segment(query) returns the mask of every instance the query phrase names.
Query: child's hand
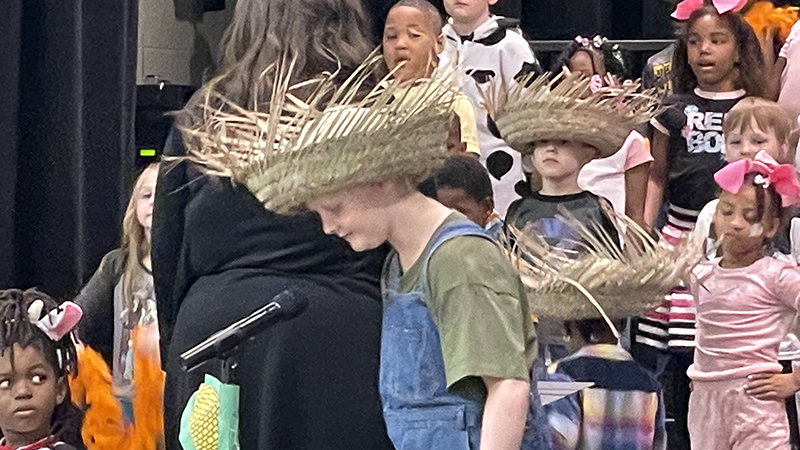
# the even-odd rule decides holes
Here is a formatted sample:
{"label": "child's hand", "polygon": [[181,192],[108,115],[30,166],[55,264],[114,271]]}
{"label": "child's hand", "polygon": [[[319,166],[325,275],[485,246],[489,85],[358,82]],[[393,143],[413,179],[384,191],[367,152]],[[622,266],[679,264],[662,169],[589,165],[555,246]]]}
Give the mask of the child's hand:
{"label": "child's hand", "polygon": [[748,376],[748,382],[745,386],[745,393],[754,397],[760,400],[783,400],[793,395],[800,388],[792,373],[759,373]]}

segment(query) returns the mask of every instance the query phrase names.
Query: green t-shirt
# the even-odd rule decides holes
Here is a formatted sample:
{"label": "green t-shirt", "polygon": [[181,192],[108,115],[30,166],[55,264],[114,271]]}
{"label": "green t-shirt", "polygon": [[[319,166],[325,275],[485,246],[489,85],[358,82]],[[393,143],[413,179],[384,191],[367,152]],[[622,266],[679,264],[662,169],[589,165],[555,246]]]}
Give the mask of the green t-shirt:
{"label": "green t-shirt", "polygon": [[[431,295],[428,301],[428,308],[439,331],[448,387],[451,392],[483,402],[486,397],[486,388],[480,376],[528,380],[530,367],[536,355],[536,337],[523,285],[514,269],[494,242],[478,236],[457,236],[443,243],[430,258],[427,277]],[[417,287],[422,266],[420,257],[401,278],[399,289],[401,293],[410,292]],[[459,219],[468,220],[459,213],[454,213],[446,219],[443,225]],[[429,242],[423,254],[428,254],[431,242]]]}

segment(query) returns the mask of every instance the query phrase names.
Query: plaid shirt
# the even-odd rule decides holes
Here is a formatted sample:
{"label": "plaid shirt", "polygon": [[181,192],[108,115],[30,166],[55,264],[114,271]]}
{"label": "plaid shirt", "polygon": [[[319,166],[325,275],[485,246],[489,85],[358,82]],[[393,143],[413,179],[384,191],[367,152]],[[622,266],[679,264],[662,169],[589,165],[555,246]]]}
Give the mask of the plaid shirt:
{"label": "plaid shirt", "polygon": [[660,386],[653,376],[632,359],[629,353],[617,345],[600,344],[587,346],[552,366],[550,370],[555,378],[565,375],[576,381],[594,382],[595,386],[555,402],[546,407],[553,437],[554,450],[578,449],[585,450],[666,450],[665,412]]}

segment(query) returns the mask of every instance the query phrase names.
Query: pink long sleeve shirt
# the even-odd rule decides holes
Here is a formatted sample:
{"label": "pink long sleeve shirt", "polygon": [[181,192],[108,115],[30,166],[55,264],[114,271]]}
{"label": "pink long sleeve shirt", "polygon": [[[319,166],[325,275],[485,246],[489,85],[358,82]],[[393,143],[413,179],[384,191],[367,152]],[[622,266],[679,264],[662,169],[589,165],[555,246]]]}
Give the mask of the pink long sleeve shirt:
{"label": "pink long sleeve shirt", "polygon": [[700,264],[695,268],[692,289],[696,299],[697,323],[694,362],[686,372],[693,381],[714,381],[744,378],[754,373],[765,372],[781,372],[781,366],[777,359],[780,341],[786,334],[793,317],[800,306],[800,272],[793,264],[768,257],[764,257],[747,267],[728,269],[719,266],[719,259]]}

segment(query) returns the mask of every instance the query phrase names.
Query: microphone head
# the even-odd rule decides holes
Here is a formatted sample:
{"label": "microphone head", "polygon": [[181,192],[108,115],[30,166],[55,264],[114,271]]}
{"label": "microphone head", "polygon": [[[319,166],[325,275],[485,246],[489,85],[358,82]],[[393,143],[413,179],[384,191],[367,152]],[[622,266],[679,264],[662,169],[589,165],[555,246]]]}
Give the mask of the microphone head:
{"label": "microphone head", "polygon": [[308,307],[309,303],[307,297],[303,294],[294,290],[285,290],[273,299],[273,301],[279,304],[283,315],[288,318],[293,317],[303,312]]}

